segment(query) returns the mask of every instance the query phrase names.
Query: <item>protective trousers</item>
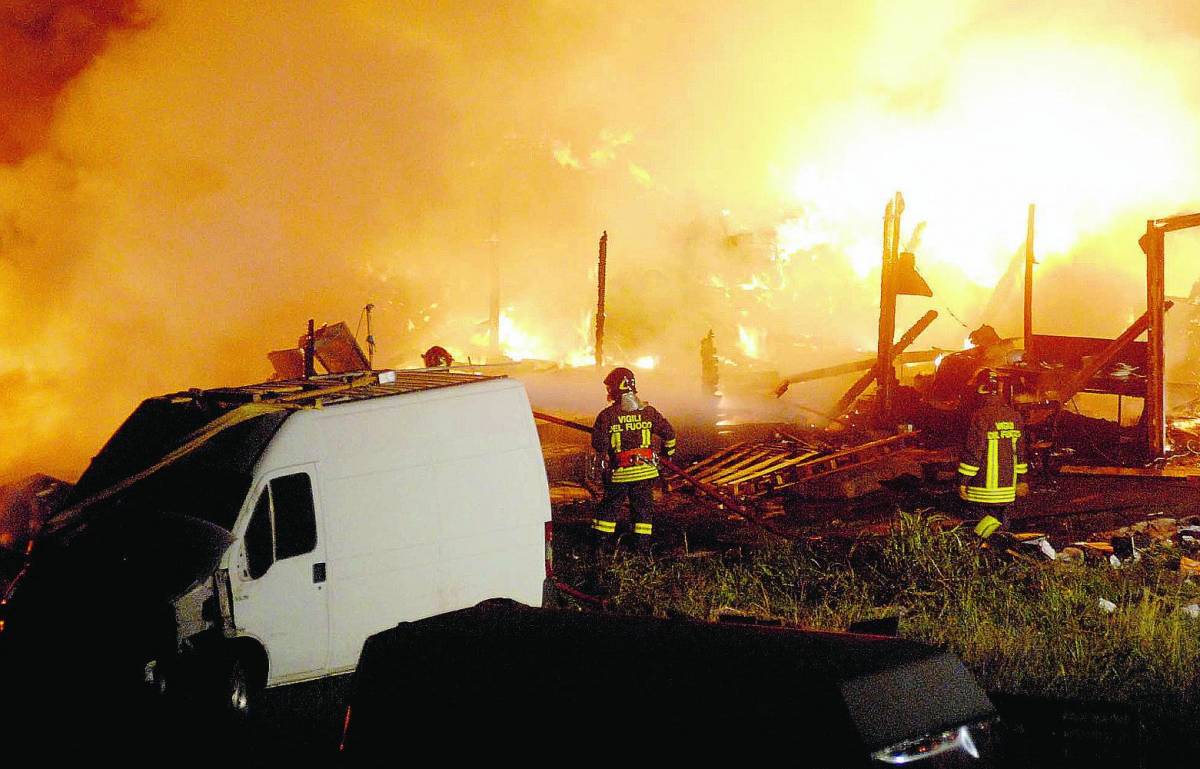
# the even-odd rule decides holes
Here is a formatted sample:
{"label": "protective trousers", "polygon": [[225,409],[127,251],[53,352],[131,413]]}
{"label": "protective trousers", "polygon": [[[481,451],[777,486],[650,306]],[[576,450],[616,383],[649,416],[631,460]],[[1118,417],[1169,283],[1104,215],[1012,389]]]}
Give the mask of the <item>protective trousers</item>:
{"label": "protective trousers", "polygon": [[999,521],[1003,529],[1008,530],[1010,525],[1012,504],[992,504],[961,501],[964,517],[981,519],[986,516],[992,516]]}
{"label": "protective trousers", "polygon": [[638,552],[648,553],[653,529],[652,523],[654,508],[652,489],[658,478],[622,483],[605,482],[603,496],[592,524],[597,561],[611,553],[615,542],[617,522],[624,502],[628,499],[631,512],[635,547]]}

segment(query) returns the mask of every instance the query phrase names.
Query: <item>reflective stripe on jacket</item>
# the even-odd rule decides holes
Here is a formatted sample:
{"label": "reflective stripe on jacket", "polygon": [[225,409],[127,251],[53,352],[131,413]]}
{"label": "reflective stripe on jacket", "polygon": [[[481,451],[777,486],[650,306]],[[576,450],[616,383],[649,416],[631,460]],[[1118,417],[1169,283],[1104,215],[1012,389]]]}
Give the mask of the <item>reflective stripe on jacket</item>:
{"label": "reflective stripe on jacket", "polygon": [[997,396],[986,397],[981,406],[972,414],[958,469],[961,498],[971,503],[996,504],[1009,504],[1015,501],[1017,476],[1026,473],[1024,426],[1020,415]]}
{"label": "reflective stripe on jacket", "polygon": [[659,474],[656,458],[651,450],[652,438],[656,437],[661,441],[663,453],[668,456],[674,453],[676,442],[675,431],[665,417],[652,406],[644,404],[642,409],[631,411],[622,411],[617,402],[604,409],[597,417],[592,432],[592,444],[595,451],[607,453],[611,470],[610,480],[615,483],[625,483],[656,478]]}

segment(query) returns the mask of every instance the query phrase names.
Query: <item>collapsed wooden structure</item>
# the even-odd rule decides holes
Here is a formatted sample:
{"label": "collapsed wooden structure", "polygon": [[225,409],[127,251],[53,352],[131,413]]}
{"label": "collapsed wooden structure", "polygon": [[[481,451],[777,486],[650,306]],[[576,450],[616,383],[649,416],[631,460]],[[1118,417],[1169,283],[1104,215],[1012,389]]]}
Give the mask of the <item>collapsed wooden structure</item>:
{"label": "collapsed wooden structure", "polygon": [[[1015,363],[992,364],[1027,405],[1065,404],[1080,392],[1140,397],[1145,403],[1139,428],[1143,430],[1144,455],[1151,459],[1164,457],[1167,449],[1165,354],[1165,314],[1174,304],[1165,297],[1165,235],[1169,232],[1200,226],[1200,213],[1147,220],[1146,232],[1138,241],[1146,257],[1146,311],[1115,339],[1038,334],[1033,331],[1033,286],[1035,206],[1031,204],[1028,209],[1024,258],[1023,359]],[[777,397],[786,392],[789,384],[868,368],[838,402],[830,418],[841,417],[873,382],[876,386],[873,416],[876,427],[891,430],[895,424],[896,364],[926,358],[923,353],[908,353],[906,349],[937,315],[931,310],[898,340],[894,341],[897,296],[905,294],[931,296],[928,287],[916,272],[912,254],[899,253],[900,220],[905,199],[897,192],[887,205],[884,213],[879,334],[875,359],[798,374],[784,380],[776,390]],[[1136,341],[1144,333],[1147,341]]]}
{"label": "collapsed wooden structure", "polygon": [[[738,498],[757,498],[787,490],[795,490],[804,484],[824,479],[834,474],[860,470],[911,446],[918,434],[914,432],[896,435],[831,452],[794,439],[783,439],[772,441],[748,441],[734,444],[690,466],[687,471],[697,480],[725,490]],[[668,484],[668,489],[675,490],[685,486],[685,480],[674,477]]]}

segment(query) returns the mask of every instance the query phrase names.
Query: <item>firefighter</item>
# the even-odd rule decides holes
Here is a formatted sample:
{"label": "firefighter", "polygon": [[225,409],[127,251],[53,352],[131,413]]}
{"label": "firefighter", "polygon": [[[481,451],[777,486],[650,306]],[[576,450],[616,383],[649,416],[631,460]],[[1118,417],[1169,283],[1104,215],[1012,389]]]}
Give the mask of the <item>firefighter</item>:
{"label": "firefighter", "polygon": [[661,413],[638,397],[634,373],[626,367],[612,369],[604,381],[611,404],[597,415],[592,431],[592,445],[595,450],[605,456],[607,469],[604,485],[604,494],[592,524],[597,569],[601,568],[602,559],[613,550],[619,509],[628,497],[631,511],[635,548],[639,553],[648,553],[653,532],[654,503],[652,493],[654,482],[659,476],[658,457],[652,444],[652,437],[658,437],[663,455],[670,457],[676,451],[676,436],[673,428]]}
{"label": "firefighter", "polygon": [[970,418],[958,468],[959,498],[981,518],[974,532],[984,539],[1009,524],[1009,512],[1016,498],[1018,479],[1028,471],[1025,452],[1024,426],[1020,414],[1004,400],[999,381],[994,371],[985,368],[976,377],[977,405]]}

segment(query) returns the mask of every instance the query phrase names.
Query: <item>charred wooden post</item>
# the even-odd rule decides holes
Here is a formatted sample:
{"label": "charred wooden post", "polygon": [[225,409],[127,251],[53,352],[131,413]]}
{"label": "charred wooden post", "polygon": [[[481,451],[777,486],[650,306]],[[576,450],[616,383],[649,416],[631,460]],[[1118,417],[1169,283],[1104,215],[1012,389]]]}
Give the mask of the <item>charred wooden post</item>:
{"label": "charred wooden post", "polygon": [[1165,232],[1152,221],[1147,221],[1147,229],[1142,246],[1147,258],[1147,367],[1146,390],[1144,405],[1146,410],[1147,448],[1151,456],[1158,457],[1165,453],[1166,443],[1164,370],[1165,366],[1164,328],[1165,300]]}
{"label": "charred wooden post", "polygon": [[893,354],[893,342],[895,330],[896,300],[896,266],[898,255],[901,215],[904,209],[904,199],[898,191],[886,206],[883,224],[883,234],[880,311],[877,348],[876,378],[877,382],[877,403],[876,420],[879,426],[891,422],[892,396],[896,381],[891,369]]}
{"label": "charred wooden post", "polygon": [[1147,432],[1147,450],[1152,457],[1164,456],[1167,446],[1165,408],[1165,377],[1164,316],[1166,308],[1165,291],[1165,233],[1172,231],[1200,226],[1200,213],[1151,220],[1147,221],[1146,233],[1139,239],[1139,245],[1147,257],[1147,304],[1148,328],[1146,393],[1143,419]]}
{"label": "charred wooden post", "polygon": [[[882,242],[880,311],[878,327],[876,362],[871,374],[872,377],[883,370],[885,361],[889,360],[894,334],[896,296],[892,290],[891,282],[891,240],[895,215],[895,198],[887,203],[883,220]],[[878,384],[878,413],[881,418],[885,410],[890,404],[890,390],[881,379]],[[842,401],[853,402],[854,398],[849,398],[849,391]],[[838,411],[844,410],[840,401]]]}
{"label": "charred wooden post", "polygon": [[603,346],[605,315],[607,244],[607,232],[603,231],[599,244],[597,285],[598,283],[598,297],[595,324],[595,364],[597,368],[603,367]]}
{"label": "charred wooden post", "polygon": [[1027,354],[1030,349],[1033,335],[1032,321],[1033,273],[1034,263],[1035,205],[1031,203],[1028,208],[1025,247],[1024,300],[1024,348]]}
{"label": "charred wooden post", "polygon": [[500,281],[501,277],[498,250],[499,239],[494,236],[489,239],[490,248],[490,271],[491,275],[489,305],[489,340],[488,363],[496,362],[500,356]]}
{"label": "charred wooden post", "polygon": [[701,340],[700,347],[701,369],[701,385],[703,394],[712,397],[717,397],[719,390],[719,375],[718,360],[715,347],[714,332],[710,329],[705,337]]}

